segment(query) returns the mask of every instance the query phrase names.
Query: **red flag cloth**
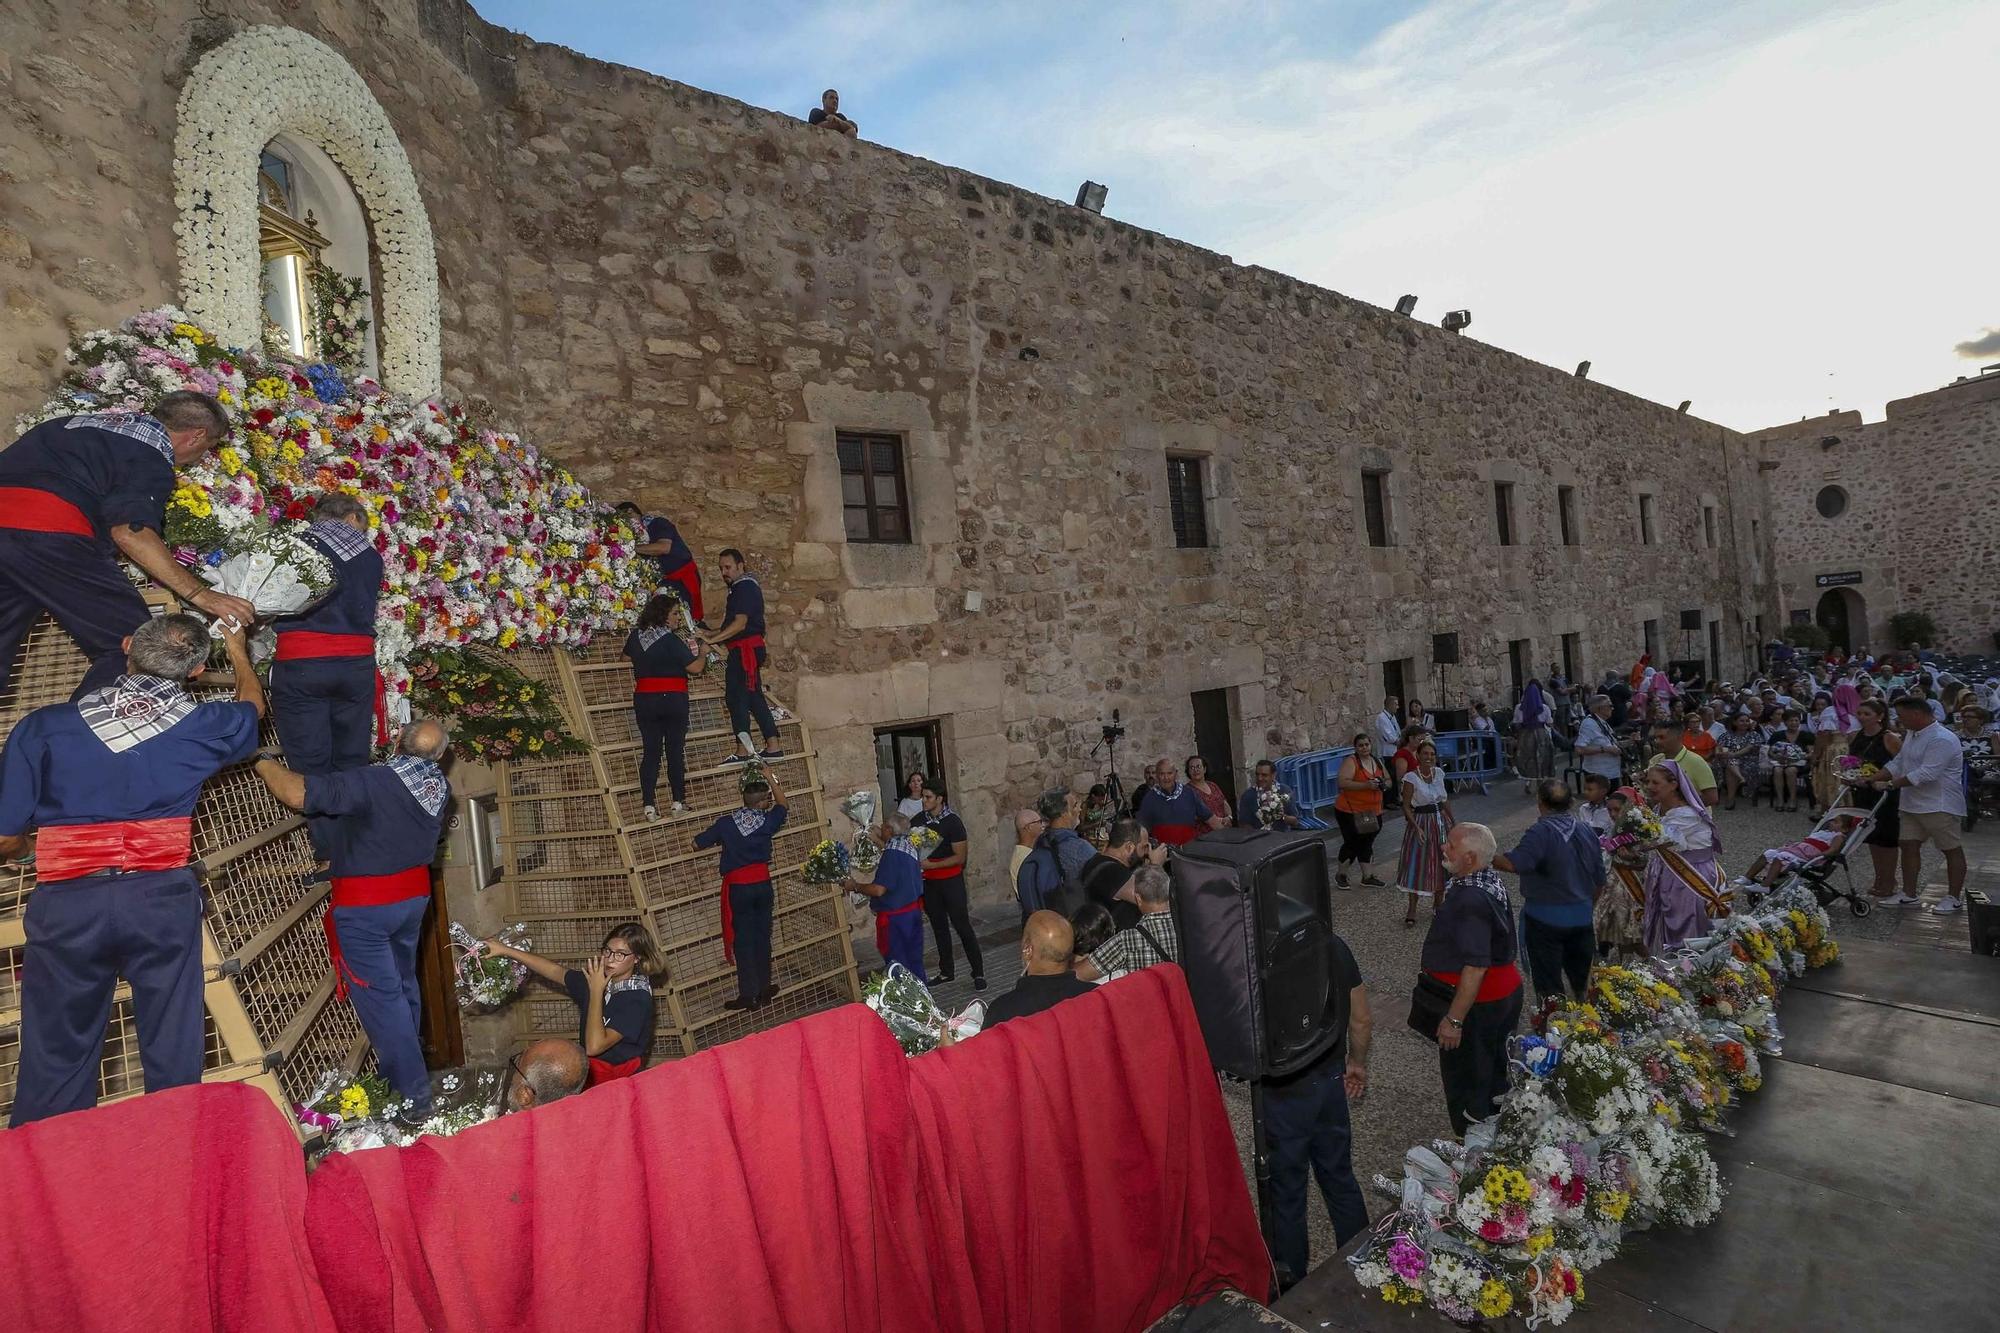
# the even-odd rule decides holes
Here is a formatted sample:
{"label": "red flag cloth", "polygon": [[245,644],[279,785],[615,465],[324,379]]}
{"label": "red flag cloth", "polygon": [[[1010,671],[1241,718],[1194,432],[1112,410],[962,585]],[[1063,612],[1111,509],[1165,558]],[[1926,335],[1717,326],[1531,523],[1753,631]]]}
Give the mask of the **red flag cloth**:
{"label": "red flag cloth", "polygon": [[1273,1278],[1234,1138],[1180,968],[1159,964],[910,1063],[922,1146],[925,1228],[934,1237],[939,1327],[964,1333],[1144,1329],[1176,1305],[1233,1287],[1263,1301]]}
{"label": "red flag cloth", "polygon": [[304,1233],[307,1188],[297,1136],[264,1093],[248,1085],[226,1083],[179,1088],[0,1132],[0,1178],[6,1202],[0,1212],[0,1326],[12,1333],[224,1329],[276,1329],[334,1333],[335,1325],[314,1275]]}

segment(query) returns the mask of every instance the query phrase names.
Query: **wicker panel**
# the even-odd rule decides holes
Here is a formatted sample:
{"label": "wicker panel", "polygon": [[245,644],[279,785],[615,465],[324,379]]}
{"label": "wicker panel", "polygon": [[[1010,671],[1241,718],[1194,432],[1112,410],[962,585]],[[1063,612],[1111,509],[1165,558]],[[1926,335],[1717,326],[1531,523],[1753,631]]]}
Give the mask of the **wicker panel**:
{"label": "wicker panel", "polygon": [[741,1012],[722,1011],[721,1016],[692,1029],[696,1050],[703,1050],[851,1002],[855,999],[847,977],[832,974],[783,990],[772,1002],[755,1011]]}
{"label": "wicker panel", "polygon": [[508,875],[530,875],[539,877],[601,874],[621,869],[625,863],[615,835],[607,831],[603,834],[545,838],[506,839],[504,844]]}
{"label": "wicker panel", "polygon": [[[645,868],[638,873],[641,896],[648,905],[658,906],[719,887],[718,857],[709,851]],[[820,826],[787,827],[774,839],[772,863],[779,875],[800,864],[825,832]]]}
{"label": "wicker panel", "polygon": [[[772,975],[781,992],[787,988],[800,985],[823,974],[839,972],[846,966],[846,955],[841,938],[836,935],[813,942],[784,949],[774,947]],[[728,1015],[721,1006],[737,994],[736,974],[731,970],[698,982],[686,988],[676,987],[688,1023],[695,1028]],[[773,1025],[770,1021],[756,1021],[749,1030],[760,1030]]]}
{"label": "wicker panel", "polygon": [[[513,651],[507,654],[506,661],[534,681],[554,687],[560,687],[560,668],[557,650],[549,648],[528,648]],[[556,692],[559,697],[562,691],[558,688]]]}
{"label": "wicker panel", "polygon": [[34,886],[34,878],[31,872],[23,867],[9,865],[0,868],[0,919],[14,918],[25,909],[25,898]]}
{"label": "wicker panel", "polygon": [[635,919],[635,913],[628,911],[592,917],[544,918],[527,919],[526,925],[532,941],[532,952],[567,965],[578,966],[587,958],[595,955],[601,946],[605,936],[615,925]]}
{"label": "wicker panel", "polygon": [[[99,1071],[99,1099],[103,1101],[144,1092],[144,1075],[138,1044],[136,1020],[130,999],[122,996],[113,1004]],[[11,1024],[0,1026],[0,1108],[11,1108],[17,1088],[20,1047],[19,1030]],[[212,1020],[204,1019],[204,1070],[218,1069],[229,1063],[227,1053]],[[8,959],[7,970],[12,971],[16,960]]]}
{"label": "wicker panel", "polygon": [[587,709],[594,709],[605,705],[629,703],[633,693],[633,674],[622,658],[619,666],[598,668],[585,665],[576,670],[576,684],[581,703]]}
{"label": "wicker panel", "polygon": [[600,709],[588,714],[588,734],[585,739],[598,746],[612,746],[633,744],[639,740],[636,716],[630,707]]}
{"label": "wicker panel", "polygon": [[518,839],[561,834],[609,831],[612,825],[601,793],[507,800],[500,806],[505,836]]}
{"label": "wicker panel", "polygon": [[223,955],[232,955],[299,902],[307,894],[306,879],[314,865],[308,836],[302,827],[209,869],[204,906],[207,919]]}
{"label": "wicker panel", "polygon": [[[657,936],[666,941],[669,928],[675,932],[667,951],[668,977],[676,989],[684,989],[734,969],[725,957],[719,933],[720,892],[713,898],[700,899],[654,912]],[[777,882],[773,926],[773,950],[780,951],[820,935],[847,928],[843,906],[828,897],[823,887],[806,885],[796,879]]]}
{"label": "wicker panel", "polygon": [[[518,1031],[528,1034],[541,1034],[574,1037],[579,1029],[579,1017],[576,1005],[564,994],[553,994],[542,988],[538,988],[527,996],[515,1002],[513,1007],[517,1016]],[[666,1006],[656,1004],[656,1013],[665,1012]]]}
{"label": "wicker panel", "polygon": [[249,765],[239,765],[206,782],[194,813],[193,847],[196,857],[207,858],[237,844],[257,836],[298,817],[277,802]]}
{"label": "wicker panel", "polygon": [[23,714],[41,706],[68,700],[88,666],[88,661],[67,634],[45,615],[31,630],[14,661],[7,690],[0,693],[0,740]]}
{"label": "wicker panel", "polygon": [[322,922],[325,911],[315,908],[306,912],[253,959],[247,960],[236,984],[247,1014],[258,1037],[267,1049],[276,1046],[284,1031],[330,977],[331,969]]}
{"label": "wicker panel", "polygon": [[588,754],[526,762],[510,761],[502,765],[501,788],[507,799],[600,791],[602,786],[591,758]]}
{"label": "wicker panel", "polygon": [[572,663],[585,666],[599,666],[618,665],[621,669],[628,665],[623,650],[627,635],[623,633],[608,633],[595,636],[589,644],[572,655]]}
{"label": "wicker panel", "polygon": [[514,904],[510,915],[527,916],[556,916],[574,912],[608,914],[622,911],[630,915],[635,909],[635,898],[629,874],[622,872],[597,875],[582,875],[541,880],[520,880],[511,884]]}
{"label": "wicker panel", "polygon": [[[351,1053],[364,1036],[358,1017],[349,1002],[330,998],[312,1021],[293,1048],[285,1053],[285,1059],[278,1071],[278,1079],[289,1100],[296,1103],[313,1093],[327,1070],[348,1067]],[[371,1062],[363,1060],[364,1069]]]}

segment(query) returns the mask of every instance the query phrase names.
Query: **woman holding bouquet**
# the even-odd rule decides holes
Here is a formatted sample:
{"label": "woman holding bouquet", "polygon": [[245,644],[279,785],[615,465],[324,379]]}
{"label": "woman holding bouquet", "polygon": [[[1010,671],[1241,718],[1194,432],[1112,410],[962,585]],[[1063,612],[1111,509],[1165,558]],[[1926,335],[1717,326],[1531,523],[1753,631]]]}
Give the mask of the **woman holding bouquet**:
{"label": "woman holding bouquet", "polygon": [[1661,844],[1653,848],[1645,869],[1643,931],[1646,953],[1655,957],[1708,930],[1710,904],[1719,896],[1724,878],[1720,869],[1714,820],[1703,798],[1678,763],[1664,759],[1646,770],[1643,780],[1649,802],[1662,824]]}
{"label": "woman holding bouquet", "polygon": [[689,724],[688,679],[705,671],[708,662],[670,628],[670,619],[679,602],[675,596],[661,592],[648,601],[623,649],[634,671],[633,707],[642,742],[639,776],[645,819],[657,821],[656,790],[663,749],[666,755],[672,800],[670,814],[686,814],[685,740]]}
{"label": "woman holding bouquet", "polygon": [[[1874,872],[1870,893],[1878,901],[1898,896],[1896,879],[1899,863],[1900,818],[1898,790],[1892,787],[1883,792],[1874,808],[1876,823],[1866,841]],[[1902,747],[1902,736],[1887,729],[1887,705],[1879,699],[1863,700],[1856,708],[1858,730],[1847,738],[1846,753],[1858,762],[1855,768],[1856,777],[1868,767],[1883,769]],[[1916,883],[1906,884],[1901,893],[1914,901]]]}
{"label": "woman holding bouquet", "polygon": [[1413,927],[1416,922],[1416,908],[1420,898],[1431,898],[1434,912],[1444,881],[1444,840],[1455,823],[1443,771],[1437,767],[1436,745],[1427,739],[1417,744],[1414,766],[1402,776],[1401,803],[1406,823],[1399,865],[1399,882],[1407,893],[1404,926]]}
{"label": "woman holding bouquet", "polygon": [[615,926],[605,937],[599,952],[577,969],[511,946],[496,937],[483,942],[487,955],[515,959],[539,976],[565,990],[580,1009],[579,1043],[589,1058],[591,1085],[626,1077],[639,1071],[653,1037],[654,979],[664,974],[667,967],[648,931],[635,921]]}
{"label": "woman holding bouquet", "polygon": [[1387,782],[1384,770],[1373,754],[1374,738],[1365,732],[1354,735],[1351,754],[1343,761],[1336,776],[1337,794],[1334,804],[1335,816],[1343,837],[1338,856],[1336,882],[1340,888],[1349,888],[1348,867],[1359,864],[1362,884],[1376,888],[1383,883],[1373,874],[1374,844],[1379,831]]}

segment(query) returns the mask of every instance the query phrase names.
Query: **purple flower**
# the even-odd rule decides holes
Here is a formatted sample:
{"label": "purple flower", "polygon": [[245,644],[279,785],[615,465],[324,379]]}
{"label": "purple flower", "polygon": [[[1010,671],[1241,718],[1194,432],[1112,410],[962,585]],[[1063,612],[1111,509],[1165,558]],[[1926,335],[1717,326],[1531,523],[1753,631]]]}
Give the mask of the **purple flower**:
{"label": "purple flower", "polygon": [[1390,1267],[1405,1282],[1415,1283],[1427,1270],[1427,1257],[1422,1248],[1407,1235],[1398,1235],[1390,1245],[1387,1256]]}

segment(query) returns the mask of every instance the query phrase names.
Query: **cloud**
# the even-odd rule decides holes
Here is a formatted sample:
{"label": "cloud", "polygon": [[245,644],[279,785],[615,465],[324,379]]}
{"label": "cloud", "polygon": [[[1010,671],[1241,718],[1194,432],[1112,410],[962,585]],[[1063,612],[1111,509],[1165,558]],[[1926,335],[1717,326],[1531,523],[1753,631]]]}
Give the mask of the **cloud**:
{"label": "cloud", "polygon": [[2000,354],[2000,328],[1988,328],[1981,336],[1957,343],[1954,351],[1959,357],[1970,359],[1982,359]]}

